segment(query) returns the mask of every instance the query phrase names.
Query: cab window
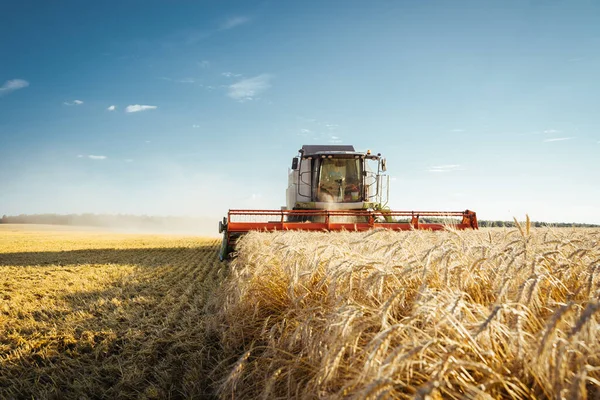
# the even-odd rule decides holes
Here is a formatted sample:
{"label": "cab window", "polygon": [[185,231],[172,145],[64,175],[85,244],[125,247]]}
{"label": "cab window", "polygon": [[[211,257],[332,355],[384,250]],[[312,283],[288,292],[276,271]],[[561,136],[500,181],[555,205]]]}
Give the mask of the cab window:
{"label": "cab window", "polygon": [[318,200],[326,202],[355,202],[362,201],[362,182],[361,178],[362,174],[361,163],[361,159],[343,159],[327,158],[321,160],[318,188]]}

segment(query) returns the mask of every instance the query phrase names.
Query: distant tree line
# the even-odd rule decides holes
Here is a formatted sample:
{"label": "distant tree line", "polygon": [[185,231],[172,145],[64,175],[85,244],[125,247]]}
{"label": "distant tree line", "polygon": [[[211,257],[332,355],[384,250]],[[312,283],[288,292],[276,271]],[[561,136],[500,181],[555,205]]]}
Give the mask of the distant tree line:
{"label": "distant tree line", "polygon": [[68,214],[64,215],[58,214],[22,214],[14,216],[3,215],[0,221],[3,224],[43,224],[58,225],[81,226],[104,227],[143,230],[154,230],[158,231],[162,230],[183,231],[196,231],[201,227],[205,229],[208,223],[216,232],[217,228],[216,220],[200,217],[155,216],[120,214],[97,214],[87,213],[85,214]]}
{"label": "distant tree line", "polygon": [[[566,223],[562,222],[558,223],[551,223],[536,221],[531,221],[531,226],[534,227],[584,227],[595,228],[600,227],[600,225],[595,224],[577,223]],[[515,227],[514,221],[488,220],[478,220],[478,227]],[[442,223],[449,220],[448,219],[426,218],[421,218],[420,221],[424,223]],[[461,222],[458,220],[451,220],[455,223]]]}

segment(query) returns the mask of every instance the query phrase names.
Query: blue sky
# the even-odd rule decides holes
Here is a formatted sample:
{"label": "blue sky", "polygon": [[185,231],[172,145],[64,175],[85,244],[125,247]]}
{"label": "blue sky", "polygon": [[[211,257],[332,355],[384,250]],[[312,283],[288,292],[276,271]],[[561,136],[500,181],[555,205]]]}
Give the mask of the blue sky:
{"label": "blue sky", "polygon": [[129,1],[2,2],[3,15],[0,32],[0,213],[120,213],[222,217],[228,208],[278,208],[285,203],[288,166],[302,144],[341,143],[385,154],[392,183],[390,207],[399,210],[476,210],[480,219],[511,219],[529,214],[533,220],[600,223],[600,111],[600,3],[593,1],[289,1]]}

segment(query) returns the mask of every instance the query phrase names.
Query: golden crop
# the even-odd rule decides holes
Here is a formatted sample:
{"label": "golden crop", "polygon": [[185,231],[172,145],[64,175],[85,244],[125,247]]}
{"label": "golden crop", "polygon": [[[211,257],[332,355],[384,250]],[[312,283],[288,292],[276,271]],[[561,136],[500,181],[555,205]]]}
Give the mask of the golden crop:
{"label": "golden crop", "polygon": [[218,335],[223,347],[222,359],[231,360],[223,370],[218,393],[224,398],[487,398],[597,398],[600,394],[600,230],[520,229],[449,232],[392,232],[383,230],[360,233],[250,233],[239,242],[239,254],[219,295],[211,300],[216,316],[212,317],[210,329]]}
{"label": "golden crop", "polygon": [[219,280],[220,263],[216,257],[220,240],[191,237],[119,234],[58,228],[48,229],[23,227],[16,225],[0,225],[0,398],[168,398],[197,397],[207,394],[206,360],[211,359],[207,349],[204,328],[204,307],[207,296]]}
{"label": "golden crop", "polygon": [[180,236],[137,235],[35,228],[0,225],[0,398],[329,398],[593,398],[600,395],[600,230],[585,229],[495,229],[455,232],[392,232],[388,231],[320,233],[301,232],[251,233],[240,239],[237,258],[231,263],[218,263],[219,240]]}

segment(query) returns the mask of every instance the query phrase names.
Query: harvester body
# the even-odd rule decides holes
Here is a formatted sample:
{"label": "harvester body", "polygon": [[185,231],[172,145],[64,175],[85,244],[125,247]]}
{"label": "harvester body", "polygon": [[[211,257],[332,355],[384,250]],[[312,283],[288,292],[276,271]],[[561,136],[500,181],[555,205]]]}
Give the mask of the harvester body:
{"label": "harvester body", "polygon": [[250,231],[303,230],[308,231],[364,231],[376,228],[384,228],[394,230],[406,230],[423,229],[427,230],[462,229],[478,229],[476,213],[470,210],[449,212],[431,211],[394,211],[387,208],[389,193],[389,178],[386,174],[386,160],[379,154],[355,151],[353,146],[337,145],[309,146],[305,145],[293,159],[291,168],[288,173],[288,186],[286,192],[286,205],[279,210],[229,210],[228,215],[219,222],[219,232],[224,234],[219,256],[223,261],[234,248],[238,237]]}

